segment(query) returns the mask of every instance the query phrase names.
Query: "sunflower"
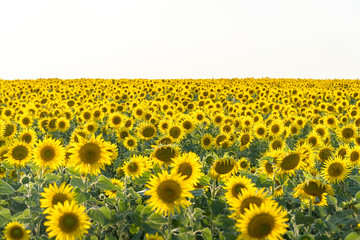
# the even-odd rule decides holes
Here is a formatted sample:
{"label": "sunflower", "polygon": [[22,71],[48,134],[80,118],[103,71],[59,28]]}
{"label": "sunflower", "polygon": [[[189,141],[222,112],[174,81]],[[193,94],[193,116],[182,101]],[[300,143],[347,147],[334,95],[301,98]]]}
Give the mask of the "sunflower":
{"label": "sunflower", "polygon": [[184,180],[187,176],[181,176],[181,174],[173,174],[169,175],[164,169],[158,176],[152,176],[149,183],[145,186],[150,189],[144,193],[151,197],[147,201],[154,211],[166,215],[173,213],[174,215],[175,209],[180,213],[180,207],[188,207],[191,203],[185,198],[193,198],[193,195],[189,192],[194,189],[189,182],[185,182]]}
{"label": "sunflower", "polygon": [[6,173],[7,171],[5,167],[0,164],[0,179],[6,177]]}
{"label": "sunflower", "polygon": [[10,145],[8,149],[8,153],[4,156],[8,159],[6,159],[9,163],[14,165],[17,166],[24,167],[32,158],[32,148],[29,146],[24,142],[16,140]]}
{"label": "sunflower", "polygon": [[122,171],[123,169],[125,175],[130,177],[134,179],[139,177],[147,170],[145,166],[145,162],[147,161],[147,157],[141,156],[132,156],[129,162],[125,162],[123,168],[122,166]]}
{"label": "sunflower", "polygon": [[348,155],[350,151],[350,146],[347,144],[343,144],[341,145],[340,145],[336,151],[336,154],[334,155],[339,156],[343,158],[346,158]]}
{"label": "sunflower", "polygon": [[146,233],[145,236],[145,240],[164,240],[164,238],[158,234],[158,232],[155,234],[150,234]]}
{"label": "sunflower", "polygon": [[191,117],[188,115],[181,121],[181,126],[183,131],[188,134],[189,133],[193,132],[194,131],[196,127],[195,120]]}
{"label": "sunflower", "polygon": [[329,115],[325,117],[325,125],[330,128],[335,128],[337,125],[337,118],[332,115]]}
{"label": "sunflower", "polygon": [[350,165],[348,161],[340,157],[335,157],[325,162],[325,164],[321,171],[321,175],[323,176],[325,180],[332,183],[336,183],[344,181],[348,176],[351,170]]}
{"label": "sunflower", "polygon": [[37,140],[37,136],[36,132],[32,129],[23,129],[19,135],[19,140],[24,142],[30,145],[31,146],[35,145],[34,144]]}
{"label": "sunflower", "polygon": [[7,159],[6,155],[8,152],[8,147],[6,146],[1,146],[0,149],[0,162],[5,161]]}
{"label": "sunflower", "polygon": [[106,164],[111,164],[111,158],[112,154],[108,145],[101,138],[101,134],[97,137],[93,136],[88,140],[84,138],[80,138],[78,143],[75,142],[71,143],[70,148],[68,152],[71,153],[70,159],[70,164],[78,171],[83,174],[88,174],[95,175],[101,172],[99,170],[104,168]]}
{"label": "sunflower", "polygon": [[119,141],[123,141],[125,138],[130,136],[129,130],[126,128],[124,127],[120,129],[117,132],[117,137]]}
{"label": "sunflower", "polygon": [[66,201],[75,201],[75,193],[71,191],[73,188],[73,186],[68,185],[64,182],[58,187],[56,183],[52,184],[50,184],[48,188],[43,188],[44,192],[41,193],[42,198],[40,200],[40,207],[45,209],[47,209],[43,212],[46,213],[52,208],[59,203],[63,203],[62,204]]}
{"label": "sunflower", "polygon": [[313,204],[321,206],[323,205],[327,205],[326,196],[327,194],[332,195],[334,195],[334,191],[330,185],[322,183],[320,180],[314,179],[312,179],[300,184],[296,187],[295,186],[293,195],[295,198],[300,197],[300,198],[304,203],[308,205],[309,203],[309,198]]}
{"label": "sunflower", "polygon": [[85,212],[86,208],[82,205],[78,205],[74,202],[65,201],[64,204],[60,203],[54,206],[54,208],[50,211],[48,216],[46,216],[47,221],[43,224],[48,227],[46,230],[50,238],[56,237],[54,238],[57,240],[65,239],[69,240],[82,239],[84,234],[88,232],[91,224],[89,218]]}
{"label": "sunflower", "polygon": [[21,117],[20,115],[19,123],[22,128],[30,128],[32,124],[33,120],[27,115],[22,115]]}
{"label": "sunflower", "polygon": [[301,153],[300,153],[296,151],[293,151],[289,153],[285,153],[284,151],[284,155],[280,158],[276,160],[278,160],[275,166],[276,166],[277,169],[280,176],[286,175],[291,176],[295,174],[295,170],[302,168],[303,162],[301,161],[302,157]]}
{"label": "sunflower", "polygon": [[323,140],[329,135],[329,134],[328,130],[326,126],[322,124],[320,124],[316,126],[313,129],[313,131],[317,132]]}
{"label": "sunflower", "polygon": [[272,150],[282,149],[284,148],[286,143],[285,143],[284,139],[280,138],[274,138],[270,143],[269,147],[271,151]]}
{"label": "sunflower", "polygon": [[[120,186],[118,187],[122,188],[124,187],[124,183],[121,180],[113,178],[112,177],[111,182],[114,186]],[[107,190],[105,191],[105,195],[106,195],[110,198],[116,198],[117,190]]]}
{"label": "sunflower", "polygon": [[307,171],[313,168],[315,164],[315,154],[313,149],[312,144],[306,142],[300,145],[297,145],[295,149],[293,149],[301,155],[301,168],[306,171]]}
{"label": "sunflower", "polygon": [[174,158],[178,156],[179,154],[179,149],[177,146],[173,145],[161,145],[157,147],[156,147],[152,153],[151,152],[151,156],[155,161],[155,162],[159,163],[160,167],[161,165],[165,165],[167,166],[171,164],[173,162]]}
{"label": "sunflower", "polygon": [[359,165],[360,161],[360,147],[358,146],[354,146],[354,147],[350,149],[349,156],[349,162],[351,166],[354,166]]}
{"label": "sunflower", "polygon": [[254,129],[254,134],[256,138],[260,139],[264,139],[266,137],[267,133],[267,127],[265,123],[259,122],[255,124]]}
{"label": "sunflower", "polygon": [[140,139],[143,139],[148,140],[156,136],[157,130],[155,126],[151,124],[148,124],[144,122],[142,122],[138,127],[138,132],[137,134]]}
{"label": "sunflower", "polygon": [[305,141],[306,142],[312,145],[313,148],[316,149],[321,145],[323,144],[321,137],[318,133],[313,131],[313,132],[310,133],[307,137]]}
{"label": "sunflower", "polygon": [[204,135],[201,140],[201,145],[204,150],[206,150],[210,149],[213,145],[213,139],[211,135],[211,134],[208,133]]}
{"label": "sunflower", "polygon": [[159,130],[162,134],[166,134],[166,132],[168,129],[170,125],[170,120],[168,118],[164,118],[161,120],[160,121],[158,125]]}
{"label": "sunflower", "polygon": [[231,158],[225,157],[227,158],[222,158],[217,160],[212,166],[210,170],[210,176],[215,179],[221,178],[219,179],[224,179],[228,177],[237,173],[239,168],[238,166],[238,162],[232,158]]}
{"label": "sunflower", "polygon": [[90,135],[93,134],[97,131],[98,127],[98,124],[94,121],[91,121],[87,122],[84,126],[83,124],[83,128],[87,135],[88,134]]}
{"label": "sunflower", "polygon": [[184,153],[178,156],[173,159],[174,163],[174,167],[171,172],[175,174],[179,174],[186,177],[182,180],[185,182],[189,182],[192,185],[197,185],[202,174],[201,167],[199,160],[200,159],[196,154],[192,152],[187,152],[189,153]]}
{"label": "sunflower", "polygon": [[328,160],[332,157],[333,157],[333,153],[334,149],[331,145],[325,145],[321,146],[317,154],[317,158],[320,162],[324,162]]}
{"label": "sunflower", "polygon": [[238,138],[239,142],[240,140],[239,145],[240,151],[244,151],[243,150],[247,149],[250,144],[252,140],[252,135],[248,132],[242,132]]}
{"label": "sunflower", "polygon": [[121,128],[119,127],[123,126],[125,118],[124,115],[121,114],[117,112],[115,112],[110,114],[107,121],[108,121],[107,123],[110,127],[115,128]]}
{"label": "sunflower", "polygon": [[58,119],[56,123],[57,125],[57,130],[62,131],[60,132],[65,132],[69,129],[70,125],[70,121],[65,117],[62,117],[58,118]]}
{"label": "sunflower", "polygon": [[274,202],[274,200],[272,200],[270,196],[267,196],[267,193],[264,188],[260,189],[254,188],[243,188],[239,191],[242,193],[238,195],[238,198],[235,202],[234,200],[230,209],[235,212],[231,215],[232,218],[237,219],[241,218],[241,215],[245,213],[245,210],[250,208],[251,205],[255,205],[259,206],[266,202]]}
{"label": "sunflower", "polygon": [[39,142],[34,150],[34,161],[37,166],[44,167],[44,168],[48,167],[53,170],[57,169],[58,167],[63,165],[65,157],[65,149],[62,145],[60,141],[55,139],[49,138],[47,138],[42,141],[39,141]]}
{"label": "sunflower", "polygon": [[9,122],[5,122],[3,126],[3,137],[10,139],[15,135],[16,135],[17,131],[17,125],[13,123]]}
{"label": "sunflower", "polygon": [[128,149],[130,151],[136,149],[137,145],[137,141],[136,138],[133,137],[133,136],[129,136],[125,138],[123,142],[124,147]]}
{"label": "sunflower", "polygon": [[169,127],[166,132],[167,136],[171,137],[172,138],[174,142],[180,141],[184,136],[185,132],[183,130],[181,126],[174,123],[172,123]]}
{"label": "sunflower", "polygon": [[243,171],[247,171],[249,169],[250,165],[249,160],[246,158],[244,157],[240,159],[239,162],[239,169]]}
{"label": "sunflower", "polygon": [[16,221],[13,221],[6,224],[3,234],[6,240],[26,240],[30,239],[30,230],[26,230],[24,227],[24,225]]}
{"label": "sunflower", "polygon": [[222,142],[223,142],[228,139],[228,135],[223,134],[219,133],[221,134],[217,135],[214,141],[215,145],[216,148],[218,149],[222,147]]}
{"label": "sunflower", "polygon": [[340,140],[346,143],[348,143],[352,141],[355,138],[356,134],[356,128],[354,124],[348,124],[344,126],[337,131],[337,134]]}
{"label": "sunflower", "polygon": [[250,205],[243,215],[242,218],[237,221],[236,226],[240,229],[241,233],[237,239],[246,240],[252,240],[263,239],[274,240],[281,239],[283,234],[287,231],[288,224],[284,223],[288,221],[288,220],[286,211],[282,211],[281,207],[279,207],[277,203],[268,202],[260,205],[261,206],[254,204]]}
{"label": "sunflower", "polygon": [[229,205],[232,206],[234,205],[234,202],[238,201],[242,189],[252,189],[256,190],[255,187],[254,183],[252,183],[250,179],[244,176],[233,176],[226,180],[224,190],[225,188],[226,194],[225,192],[225,197]]}
{"label": "sunflower", "polygon": [[273,119],[275,120],[271,121],[270,125],[268,127],[268,132],[270,136],[277,137],[281,135],[284,130],[284,127],[282,121],[278,119]]}
{"label": "sunflower", "polygon": [[300,128],[296,123],[292,123],[289,127],[289,133],[291,136],[298,135],[300,132]]}

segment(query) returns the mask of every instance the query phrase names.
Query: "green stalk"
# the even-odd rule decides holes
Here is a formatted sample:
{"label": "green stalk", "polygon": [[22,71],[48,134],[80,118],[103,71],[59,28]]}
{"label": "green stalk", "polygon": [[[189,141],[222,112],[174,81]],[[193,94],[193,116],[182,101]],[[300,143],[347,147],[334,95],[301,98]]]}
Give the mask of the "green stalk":
{"label": "green stalk", "polygon": [[169,213],[168,218],[168,231],[167,240],[169,240],[171,235],[171,226],[172,220],[171,213]]}

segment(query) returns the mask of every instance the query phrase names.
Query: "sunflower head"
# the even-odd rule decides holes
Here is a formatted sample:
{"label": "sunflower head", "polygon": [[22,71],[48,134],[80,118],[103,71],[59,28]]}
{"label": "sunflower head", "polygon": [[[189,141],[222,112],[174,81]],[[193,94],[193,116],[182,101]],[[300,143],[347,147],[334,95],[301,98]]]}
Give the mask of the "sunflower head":
{"label": "sunflower head", "polygon": [[192,152],[187,152],[189,153],[184,153],[174,158],[174,167],[172,171],[176,174],[180,174],[180,175],[185,177],[184,180],[189,182],[193,185],[195,185],[198,183],[202,173],[201,170],[201,166],[199,162],[199,158],[196,154]]}
{"label": "sunflower head", "polygon": [[8,153],[5,156],[10,164],[12,164],[16,166],[24,167],[32,158],[32,148],[24,142],[20,141],[16,140],[18,141],[14,141],[8,149]]}
{"label": "sunflower head", "polygon": [[179,155],[179,148],[174,145],[162,145],[155,148],[151,155],[154,160],[161,165],[165,165],[167,166],[173,163],[173,159]]}
{"label": "sunflower head", "polygon": [[239,168],[238,166],[238,162],[234,159],[232,158],[226,157],[216,160],[215,162],[212,166],[210,170],[210,176],[215,179],[223,179],[237,173]]}
{"label": "sunflower head", "polygon": [[26,240],[30,239],[30,230],[26,230],[23,224],[20,224],[20,223],[16,221],[13,221],[6,224],[3,234],[5,237],[5,239],[14,240]]}
{"label": "sunflower head", "polygon": [[325,162],[325,164],[323,168],[322,167],[321,175],[328,181],[332,183],[336,183],[344,181],[350,173],[351,169],[350,170],[350,165],[347,159],[344,159],[340,157],[335,157]]}

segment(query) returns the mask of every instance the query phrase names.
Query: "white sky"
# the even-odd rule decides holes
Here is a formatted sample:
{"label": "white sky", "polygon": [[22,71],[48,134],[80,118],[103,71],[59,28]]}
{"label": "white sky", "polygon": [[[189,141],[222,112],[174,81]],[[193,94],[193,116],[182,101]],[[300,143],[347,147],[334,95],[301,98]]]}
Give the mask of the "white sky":
{"label": "white sky", "polygon": [[116,0],[60,0],[56,1],[50,0],[0,0],[0,79],[73,78],[185,78],[281,77],[304,78],[360,78],[360,0],[249,0],[245,1],[237,0],[130,0],[124,1]]}

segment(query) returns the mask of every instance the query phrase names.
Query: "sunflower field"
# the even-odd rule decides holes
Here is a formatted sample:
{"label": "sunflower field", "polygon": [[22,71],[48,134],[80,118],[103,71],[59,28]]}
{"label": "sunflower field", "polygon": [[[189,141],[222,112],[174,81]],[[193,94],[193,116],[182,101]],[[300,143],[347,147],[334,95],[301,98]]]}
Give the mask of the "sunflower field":
{"label": "sunflower field", "polygon": [[360,80],[256,79],[243,79],[164,80],[126,79],[75,79],[71,80],[51,79],[0,81],[0,238],[11,240],[42,239],[103,239],[107,240],[126,239],[168,240],[213,239],[267,239],[271,240],[282,239],[340,239],[351,240],[360,239]]}

